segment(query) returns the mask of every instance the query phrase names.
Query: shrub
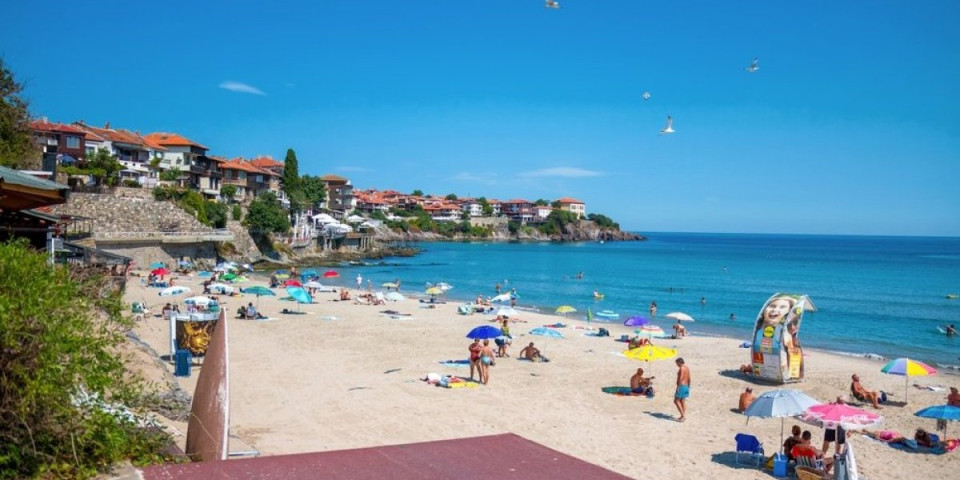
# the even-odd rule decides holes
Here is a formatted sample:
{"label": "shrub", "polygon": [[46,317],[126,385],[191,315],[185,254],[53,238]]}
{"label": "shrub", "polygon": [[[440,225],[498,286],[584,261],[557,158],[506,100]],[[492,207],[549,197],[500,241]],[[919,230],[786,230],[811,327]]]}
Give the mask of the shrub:
{"label": "shrub", "polygon": [[142,188],[142,186],[139,182],[139,181],[132,179],[124,179],[122,183],[122,186],[132,188]]}
{"label": "shrub", "polygon": [[232,207],[232,219],[236,221],[240,221],[242,218],[242,209],[239,204],[234,204]]}
{"label": "shrub", "polygon": [[121,292],[104,276],[47,264],[47,257],[28,248],[25,241],[0,244],[0,358],[3,373],[0,377],[0,448],[0,478],[42,477],[47,478],[83,478],[93,476],[98,469],[128,457],[138,463],[160,461],[159,449],[171,440],[165,433],[151,432],[95,406],[98,402],[80,403],[76,400],[84,395],[112,404],[135,405],[145,396],[142,384],[125,373],[123,360],[116,349],[124,340],[123,332],[131,325],[121,315]]}

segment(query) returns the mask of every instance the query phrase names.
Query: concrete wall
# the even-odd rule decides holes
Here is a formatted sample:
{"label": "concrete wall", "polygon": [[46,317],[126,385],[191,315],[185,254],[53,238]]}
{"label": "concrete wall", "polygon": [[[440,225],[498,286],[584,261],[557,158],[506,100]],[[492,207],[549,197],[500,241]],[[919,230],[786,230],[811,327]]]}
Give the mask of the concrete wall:
{"label": "concrete wall", "polygon": [[214,242],[207,242],[195,244],[155,245],[147,245],[125,242],[106,242],[100,241],[96,243],[96,248],[132,258],[135,262],[133,268],[138,269],[148,269],[150,264],[154,262],[163,262],[169,267],[174,268],[182,258],[189,258],[196,262],[201,260],[211,267],[216,263],[217,255]]}
{"label": "concrete wall", "polygon": [[471,226],[490,226],[495,227],[501,226],[505,227],[508,222],[508,218],[504,217],[472,217],[469,219]]}

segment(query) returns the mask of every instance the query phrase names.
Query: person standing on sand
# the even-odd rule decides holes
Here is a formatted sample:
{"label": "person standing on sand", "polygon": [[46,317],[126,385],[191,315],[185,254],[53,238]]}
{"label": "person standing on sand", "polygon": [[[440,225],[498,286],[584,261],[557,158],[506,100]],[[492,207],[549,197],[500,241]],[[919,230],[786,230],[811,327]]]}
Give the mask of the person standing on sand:
{"label": "person standing on sand", "polygon": [[676,363],[678,367],[677,382],[677,386],[674,403],[680,414],[678,421],[683,423],[686,419],[686,399],[689,397],[691,376],[689,369],[685,364],[685,360],[681,357],[676,359]]}
{"label": "person standing on sand", "polygon": [[478,338],[475,338],[472,343],[468,346],[470,366],[470,379],[474,379],[474,373],[475,367],[480,377],[482,382],[483,378],[483,368],[480,363],[482,347]]}
{"label": "person standing on sand", "polygon": [[495,365],[494,358],[494,352],[490,344],[489,339],[483,339],[483,346],[481,352],[480,366],[481,376],[481,381],[483,384],[487,384],[489,380],[490,367]]}

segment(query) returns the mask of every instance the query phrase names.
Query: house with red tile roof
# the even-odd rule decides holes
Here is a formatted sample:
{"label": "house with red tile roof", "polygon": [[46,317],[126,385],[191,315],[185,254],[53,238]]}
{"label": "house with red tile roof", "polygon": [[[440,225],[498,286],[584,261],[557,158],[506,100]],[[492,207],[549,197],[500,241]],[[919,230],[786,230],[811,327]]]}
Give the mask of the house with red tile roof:
{"label": "house with red tile roof", "polygon": [[428,213],[434,221],[446,222],[451,221],[459,221],[461,217],[461,210],[458,204],[439,202],[435,202],[422,207]]}
{"label": "house with red tile roof", "polygon": [[273,192],[280,200],[280,175],[273,172],[256,167],[249,161],[239,157],[222,163],[218,166],[222,172],[222,184],[237,186],[236,199],[241,201],[253,199],[261,193],[268,191]]}
{"label": "house with red tile roof", "polygon": [[522,223],[526,223],[534,220],[535,211],[534,211],[535,203],[522,199],[512,199],[510,200],[501,202],[501,208],[502,214],[508,216],[511,220]]}
{"label": "house with red tile roof", "polygon": [[222,180],[222,173],[219,166],[224,162],[212,159],[206,155],[209,148],[197,142],[178,133],[154,132],[144,136],[145,140],[154,144],[162,146],[166,150],[160,162],[160,168],[164,170],[175,169],[185,173],[187,177],[186,186],[200,192],[206,196],[213,198],[218,197]]}
{"label": "house with red tile roof", "polygon": [[562,197],[554,202],[559,205],[559,209],[563,211],[569,211],[575,214],[580,218],[586,218],[586,207],[584,202],[570,197]]}
{"label": "house with red tile roof", "polygon": [[326,189],[327,197],[320,207],[329,211],[333,217],[341,220],[346,217],[349,212],[356,208],[356,200],[352,184],[349,179],[335,175],[329,174],[320,177],[324,184]]}
{"label": "house with red tile roof", "polygon": [[62,163],[69,164],[75,161],[84,161],[86,154],[86,132],[71,125],[49,122],[45,116],[37,120],[31,121],[29,125],[33,136],[34,142],[41,147],[44,157],[44,163],[51,166]]}
{"label": "house with red tile roof", "polygon": [[113,129],[108,122],[102,128],[89,125],[79,120],[72,125],[84,130],[92,140],[91,147],[87,152],[92,153],[97,149],[105,148],[122,163],[131,162],[143,165],[148,163],[154,158],[162,157],[166,151],[164,147],[148,141],[142,136],[136,132],[122,129]]}

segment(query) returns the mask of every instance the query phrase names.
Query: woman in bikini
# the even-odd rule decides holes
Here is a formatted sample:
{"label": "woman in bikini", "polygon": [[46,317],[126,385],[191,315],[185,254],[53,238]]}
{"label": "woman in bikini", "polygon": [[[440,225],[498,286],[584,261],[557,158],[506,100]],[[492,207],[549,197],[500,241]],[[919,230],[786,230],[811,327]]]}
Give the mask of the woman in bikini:
{"label": "woman in bikini", "polygon": [[474,375],[474,369],[476,369],[481,377],[481,382],[483,379],[483,369],[480,363],[482,347],[479,339],[474,339],[473,343],[468,346],[470,366],[470,378],[473,379]]}

